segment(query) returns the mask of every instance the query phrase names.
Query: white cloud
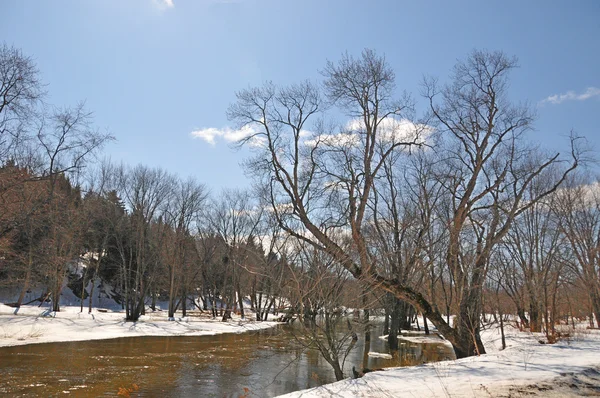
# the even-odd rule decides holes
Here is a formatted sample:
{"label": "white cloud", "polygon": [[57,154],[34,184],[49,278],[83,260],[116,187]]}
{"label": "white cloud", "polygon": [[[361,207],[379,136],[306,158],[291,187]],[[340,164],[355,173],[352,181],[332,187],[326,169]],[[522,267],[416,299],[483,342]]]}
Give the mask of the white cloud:
{"label": "white cloud", "polygon": [[[206,128],[193,131],[189,134],[194,138],[201,139],[213,146],[215,146],[218,139],[222,139],[229,143],[233,143],[252,136],[256,135],[257,131],[250,124],[237,129],[233,129],[226,127],[221,129],[215,128]],[[260,146],[264,140],[260,137],[254,137],[250,138],[249,144],[252,146]]]}
{"label": "white cloud", "polygon": [[[408,142],[414,141],[418,143],[424,143],[433,130],[431,126],[417,124],[405,119],[388,118],[383,120],[379,126],[378,139],[382,144],[388,145],[393,143]],[[224,141],[230,143],[235,143],[247,138],[252,137],[247,141],[250,146],[259,147],[265,145],[265,139],[253,125],[246,125],[237,130],[229,127],[219,128],[210,127],[195,130],[190,133],[191,137],[203,140],[212,146],[216,145],[218,141]],[[354,119],[347,123],[343,132],[335,134],[317,134],[308,130],[300,130],[301,141],[309,147],[314,146],[318,143],[329,146],[338,146],[355,147],[361,144],[360,132],[365,130],[361,119]]]}
{"label": "white cloud", "polygon": [[[420,124],[416,124],[406,119],[387,118],[382,120],[378,128],[378,140],[382,143],[387,144],[414,141],[418,143],[425,143],[426,138],[430,135],[433,130],[430,126]],[[353,119],[346,124],[345,128],[345,132],[332,135],[328,134],[323,134],[306,141],[305,144],[309,146],[315,146],[317,141],[325,145],[356,146],[360,144],[360,132],[365,130],[363,119]]]}
{"label": "white cloud", "polygon": [[152,0],[155,7],[162,11],[170,8],[174,8],[175,4],[174,5],[174,0]]}
{"label": "white cloud", "polygon": [[577,93],[573,91],[569,91],[563,94],[555,94],[548,97],[541,101],[542,104],[546,103],[559,104],[566,101],[584,101],[597,96],[600,96],[600,88],[593,87],[589,87],[582,93]]}

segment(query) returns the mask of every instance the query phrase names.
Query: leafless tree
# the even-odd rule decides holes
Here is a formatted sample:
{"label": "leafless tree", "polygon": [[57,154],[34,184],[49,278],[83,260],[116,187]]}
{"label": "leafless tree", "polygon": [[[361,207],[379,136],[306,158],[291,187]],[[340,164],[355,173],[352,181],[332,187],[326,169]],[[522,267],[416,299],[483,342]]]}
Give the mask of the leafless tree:
{"label": "leafless tree", "polygon": [[[18,155],[23,153],[23,146],[30,138],[29,130],[36,117],[45,94],[44,89],[39,77],[39,72],[33,60],[18,49],[3,43],[0,47],[0,159],[3,164],[10,159],[17,161],[23,160]],[[19,166],[24,167],[28,165],[19,162]]]}
{"label": "leafless tree", "polygon": [[[544,315],[549,313],[551,307],[549,291],[556,291],[557,277],[562,264],[561,255],[561,249],[563,245],[563,238],[556,224],[556,220],[551,210],[550,197],[548,201],[541,201],[528,209],[518,218],[504,240],[505,244],[501,247],[506,251],[502,257],[503,267],[509,277],[513,275],[520,276],[520,282],[527,298],[529,319],[528,324],[533,332],[540,332]],[[517,291],[517,287],[513,286],[511,291]]]}
{"label": "leafless tree", "polygon": [[[529,185],[547,168],[560,160],[558,153],[542,159],[527,157],[529,150],[520,144],[522,136],[529,128],[533,119],[527,108],[512,105],[507,99],[507,74],[515,65],[514,61],[499,53],[475,52],[456,67],[452,83],[440,91],[434,81],[426,81],[424,94],[430,101],[432,118],[438,131],[445,137],[437,174],[447,197],[448,244],[445,259],[460,304],[456,327],[452,327],[418,287],[408,285],[380,271],[369,253],[365,230],[370,219],[369,208],[376,180],[384,173],[384,165],[393,153],[421,145],[431,127],[399,119],[410,111],[410,101],[393,99],[394,74],[383,58],[366,49],[358,60],[345,54],[339,64],[329,63],[325,70],[325,91],[332,104],[340,106],[354,120],[341,130],[333,131],[325,129],[325,123],[315,125],[317,132],[310,140],[304,139],[307,119],[322,109],[319,90],[309,82],[279,90],[270,84],[258,89],[243,90],[237,94],[237,101],[228,111],[229,118],[251,128],[254,133],[242,141],[259,147],[260,156],[247,164],[268,189],[270,202],[281,226],[287,233],[326,252],[354,276],[374,287],[381,287],[413,305],[435,324],[440,332],[452,343],[458,358],[485,352],[479,337],[481,292],[491,250],[507,233],[516,217],[543,197],[556,190],[568,172],[576,166],[576,161],[567,167],[562,176],[537,197],[525,202],[523,197]],[[339,242],[340,231],[351,237],[352,245],[346,249]],[[475,253],[467,262],[466,253]],[[437,102],[438,93],[443,97]]]}
{"label": "leafless tree", "polygon": [[122,167],[120,171],[120,191],[131,214],[130,219],[129,231],[131,242],[131,247],[121,246],[122,267],[121,271],[123,280],[126,305],[126,320],[135,322],[144,311],[146,295],[151,281],[150,277],[158,262],[157,248],[153,241],[156,231],[151,228],[153,222],[157,221],[159,215],[172,194],[174,185],[174,177],[162,169],[154,169],[139,165],[130,170]]}
{"label": "leafless tree", "polygon": [[358,333],[364,325],[352,322],[346,317],[345,308],[356,308],[361,303],[361,298],[349,292],[349,287],[351,275],[324,252],[304,244],[300,244],[293,261],[289,262],[291,278],[288,298],[299,320],[299,333],[296,337],[300,344],[307,348],[318,350],[322,356],[333,368],[336,380],[342,380],[344,376],[344,364],[348,355],[354,347],[358,339]]}
{"label": "leafless tree", "polygon": [[84,291],[90,282],[90,287],[88,303],[88,312],[92,313],[95,287],[98,279],[98,274],[104,265],[109,251],[118,237],[118,231],[121,225],[125,223],[125,208],[120,202],[117,192],[119,188],[117,178],[118,167],[105,159],[93,172],[89,173],[86,191],[82,204],[82,210],[84,214],[85,256],[86,268],[81,279],[82,285],[81,299],[83,308]]}
{"label": "leafless tree", "polygon": [[[258,232],[245,247],[248,261],[244,267],[248,274],[251,308],[256,314],[256,321],[267,321],[270,313],[277,315],[279,310],[283,307],[281,303],[282,297],[289,285],[290,278],[287,265],[287,249],[288,239],[278,226],[276,221],[268,211],[262,211],[258,228]],[[280,302],[276,303],[279,298]]]}
{"label": "leafless tree", "polygon": [[168,314],[169,318],[173,318],[175,313],[177,296],[181,298],[181,303],[184,317],[186,313],[186,301],[193,278],[189,278],[196,273],[190,269],[189,264],[190,257],[196,254],[195,249],[190,251],[191,231],[196,229],[194,225],[198,218],[207,198],[207,189],[192,178],[185,181],[177,181],[173,196],[165,212],[165,223],[169,226],[171,238],[169,242],[164,242],[168,247],[169,254],[166,260],[169,276],[169,310]]}
{"label": "leafless tree", "polygon": [[560,219],[560,227],[568,244],[570,255],[569,262],[579,277],[589,296],[592,311],[596,319],[596,324],[600,329],[600,199],[599,182],[579,177],[571,180],[566,188],[559,191],[556,195],[555,210]]}
{"label": "leafless tree", "polygon": [[248,194],[238,190],[225,190],[213,203],[207,219],[210,228],[222,241],[225,245],[225,252],[222,259],[226,272],[228,283],[228,289],[225,293],[226,311],[239,310],[242,317],[246,316],[244,310],[242,288],[247,272],[246,264],[249,258],[255,253],[249,252],[249,242],[258,234],[262,211],[253,205]]}

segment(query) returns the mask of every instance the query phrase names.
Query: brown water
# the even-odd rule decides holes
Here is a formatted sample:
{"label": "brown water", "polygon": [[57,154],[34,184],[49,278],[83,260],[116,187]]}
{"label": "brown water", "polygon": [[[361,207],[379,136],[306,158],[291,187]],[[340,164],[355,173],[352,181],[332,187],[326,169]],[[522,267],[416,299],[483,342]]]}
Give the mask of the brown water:
{"label": "brown water", "polygon": [[[316,351],[302,351],[296,344],[288,326],[252,333],[194,337],[140,337],[65,343],[52,343],[0,348],[0,396],[60,396],[83,397],[116,396],[120,392],[126,396],[125,389],[129,389],[131,397],[239,397],[247,393],[247,397],[269,397],[336,381],[331,368]],[[359,369],[409,365],[454,358],[451,347],[440,343],[420,344],[405,342],[394,360],[366,356],[364,338],[360,335],[360,340],[346,362],[345,374],[351,376],[352,365]],[[373,337],[369,347],[371,351],[388,353],[386,342],[376,337],[382,331],[380,326],[373,330]]]}

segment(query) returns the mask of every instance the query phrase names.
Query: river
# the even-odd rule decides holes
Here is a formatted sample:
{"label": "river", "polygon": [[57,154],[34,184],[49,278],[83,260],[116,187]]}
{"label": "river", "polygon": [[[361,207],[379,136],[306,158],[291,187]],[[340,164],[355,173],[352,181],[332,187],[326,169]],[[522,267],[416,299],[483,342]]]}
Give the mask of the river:
{"label": "river", "polygon": [[[36,344],[0,348],[0,396],[69,396],[84,397],[115,396],[119,393],[139,397],[240,397],[270,397],[335,381],[332,369],[316,351],[303,350],[295,343],[294,330],[289,326],[281,326],[273,329],[247,333],[192,337],[139,337],[77,342]],[[395,366],[404,366],[455,358],[451,347],[443,342],[419,343],[403,341],[397,356],[393,359],[365,356],[365,342],[363,335],[348,358],[343,372],[350,377],[352,366],[361,369],[365,366],[372,369]],[[370,352],[388,353],[387,342],[376,337],[382,333],[382,326],[377,324],[372,333]]]}

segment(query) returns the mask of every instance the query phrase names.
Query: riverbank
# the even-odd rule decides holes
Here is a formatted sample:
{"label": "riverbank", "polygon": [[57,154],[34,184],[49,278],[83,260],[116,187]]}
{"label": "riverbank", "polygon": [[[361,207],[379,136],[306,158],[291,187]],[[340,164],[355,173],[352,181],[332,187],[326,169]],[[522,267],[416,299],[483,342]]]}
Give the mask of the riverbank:
{"label": "riverbank", "polygon": [[151,312],[141,317],[138,322],[124,322],[124,312],[107,310],[104,313],[95,308],[90,315],[84,307],[84,312],[80,312],[80,307],[70,306],[62,307],[60,312],[52,312],[47,308],[40,308],[36,306],[23,306],[17,311],[11,307],[0,303],[0,347],[40,343],[109,339],[124,337],[155,336],[193,336],[212,335],[226,333],[239,333],[264,329],[276,326],[278,322],[256,322],[233,315],[233,319],[227,322],[223,322],[219,319],[213,319],[208,315],[191,312],[190,316],[183,318],[177,317],[173,320],[168,320],[166,311]]}
{"label": "riverbank", "polygon": [[554,344],[540,344],[543,335],[522,332],[509,326],[506,331],[507,348],[502,351],[499,327],[490,327],[481,334],[488,354],[459,360],[438,362],[413,367],[395,368],[369,373],[358,379],[349,379],[315,388],[296,392],[282,396],[287,398],[334,397],[513,397],[529,396],[558,397],[600,395],[600,331],[581,328],[570,332],[570,338]]}

